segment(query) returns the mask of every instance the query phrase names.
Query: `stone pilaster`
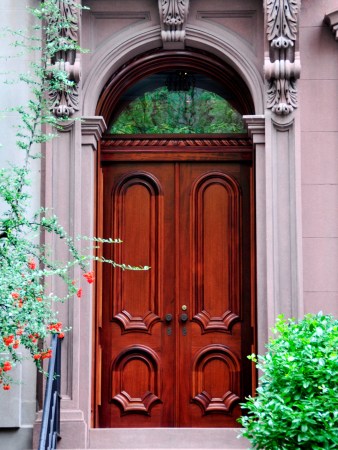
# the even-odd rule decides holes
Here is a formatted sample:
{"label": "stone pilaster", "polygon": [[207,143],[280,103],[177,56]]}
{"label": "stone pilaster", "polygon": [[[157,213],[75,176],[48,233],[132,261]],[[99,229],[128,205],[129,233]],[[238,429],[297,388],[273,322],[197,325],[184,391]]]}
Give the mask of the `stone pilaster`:
{"label": "stone pilaster", "polygon": [[262,353],[271,328],[274,324],[277,316],[282,313],[287,317],[300,317],[303,312],[302,265],[301,201],[300,196],[301,189],[300,180],[300,149],[298,124],[300,119],[293,113],[288,117],[275,115],[268,110],[265,116],[244,116],[249,134],[252,138],[255,150],[256,217],[257,261],[257,291],[258,351]]}

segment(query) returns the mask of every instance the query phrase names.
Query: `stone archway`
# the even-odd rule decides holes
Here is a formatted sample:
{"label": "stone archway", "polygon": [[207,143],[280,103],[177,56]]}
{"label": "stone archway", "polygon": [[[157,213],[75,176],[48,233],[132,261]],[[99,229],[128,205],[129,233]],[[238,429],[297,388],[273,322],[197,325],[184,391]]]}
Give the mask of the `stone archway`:
{"label": "stone archway", "polygon": [[[262,353],[269,331],[278,312],[285,312],[289,315],[300,315],[302,310],[300,244],[299,145],[296,139],[298,123],[297,110],[287,117],[277,117],[264,107],[264,83],[262,73],[252,49],[233,34],[224,29],[221,35],[211,25],[197,27],[186,25],[186,44],[194,48],[217,54],[218,58],[229,64],[240,74],[252,97],[254,114],[245,117],[255,147],[256,185],[257,285],[258,329],[258,350]],[[111,76],[130,59],[162,45],[159,26],[136,26],[132,29],[114,36],[97,49],[93,57],[82,87],[82,106],[83,122],[75,121],[66,126],[53,146],[47,149],[46,166],[46,196],[62,221],[74,236],[95,234],[95,209],[91,206],[95,204],[97,151],[102,134],[106,128],[104,118],[95,114],[101,92]],[[92,364],[93,349],[92,344],[93,304],[94,294],[87,290],[85,303],[72,305],[60,313],[74,330],[64,348],[63,395],[61,416],[63,433],[62,445],[66,448],[100,448],[92,446],[105,439],[101,430],[91,430]]]}

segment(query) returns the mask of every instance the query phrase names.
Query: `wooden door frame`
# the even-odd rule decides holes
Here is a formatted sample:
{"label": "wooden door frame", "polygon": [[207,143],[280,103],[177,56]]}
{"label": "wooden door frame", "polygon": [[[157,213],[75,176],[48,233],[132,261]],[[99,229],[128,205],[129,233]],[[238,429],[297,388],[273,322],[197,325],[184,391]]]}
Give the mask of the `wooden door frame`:
{"label": "wooden door frame", "polygon": [[[202,50],[187,48],[183,50],[170,50],[156,49],[137,56],[123,65],[113,74],[103,90],[96,107],[96,116],[101,116],[108,125],[112,112],[117,105],[124,92],[142,78],[158,72],[184,68],[208,76],[227,88],[234,93],[232,104],[241,114],[246,115],[254,114],[254,104],[250,91],[241,76],[228,64],[214,55]],[[107,150],[108,146],[113,145],[117,160],[127,157],[130,162],[131,154],[136,151],[142,152],[145,158],[156,158],[165,157],[165,153],[169,152],[179,160],[182,160],[182,146],[193,156],[194,148],[204,152],[203,156],[206,160],[243,161],[250,159],[254,162],[253,151],[253,144],[247,135],[156,135],[110,136],[106,133],[98,147],[97,157],[96,228],[96,235],[100,237],[102,228],[102,211],[99,200],[102,190],[102,174],[100,168],[102,158],[113,162],[112,153]],[[97,406],[101,390],[97,368],[100,364],[101,353],[98,344],[100,337],[100,329],[102,310],[100,303],[102,298],[101,269],[97,266],[98,281],[96,289],[96,303],[94,307],[93,342],[93,360],[92,421],[93,426],[97,427]],[[254,302],[256,305],[256,280],[255,257],[255,248],[252,252],[252,281]],[[252,189],[252,204],[254,207],[254,175],[255,171],[253,166],[251,183]],[[255,242],[255,229],[252,229],[252,242]],[[256,329],[254,333],[255,351],[256,349]],[[253,327],[256,327],[256,317],[254,317]],[[163,152],[159,152],[159,147],[163,148]],[[257,379],[255,374],[252,379]],[[252,223],[255,223],[253,215]]]}
{"label": "wooden door frame", "polygon": [[[106,135],[101,140],[98,153],[99,160],[97,178],[97,235],[102,236],[103,210],[99,195],[102,195],[102,174],[101,165],[124,161],[131,162],[136,159],[139,161],[141,156],[143,161],[165,161],[169,155],[171,161],[194,161],[198,160],[211,161],[241,162],[245,164],[251,164],[250,194],[251,214],[250,240],[251,270],[250,276],[251,298],[251,313],[252,352],[257,352],[256,325],[256,257],[255,234],[255,212],[253,148],[251,139],[246,134],[229,135],[223,134],[216,137],[211,135],[137,135]],[[94,427],[98,427],[98,405],[101,400],[101,352],[100,342],[102,326],[102,279],[100,265],[97,265],[97,278],[94,333],[93,352],[93,373],[92,422]],[[254,392],[257,382],[256,370],[252,365],[252,392]]]}

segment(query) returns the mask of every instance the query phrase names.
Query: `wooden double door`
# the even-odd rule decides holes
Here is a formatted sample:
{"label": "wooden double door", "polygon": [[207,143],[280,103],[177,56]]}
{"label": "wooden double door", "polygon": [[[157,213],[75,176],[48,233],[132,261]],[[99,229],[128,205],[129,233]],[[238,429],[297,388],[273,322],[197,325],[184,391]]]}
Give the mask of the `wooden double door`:
{"label": "wooden double door", "polygon": [[251,162],[214,160],[195,153],[181,162],[167,155],[161,160],[144,160],[140,153],[132,155],[133,162],[122,161],[118,156],[114,162],[103,162],[103,231],[105,237],[120,237],[124,243],[104,247],[105,257],[124,263],[151,266],[149,271],[124,271],[104,265],[102,295],[102,316],[99,337],[101,359],[98,427],[237,427],[236,419],[242,414],[239,404],[252,390],[252,368],[246,356],[252,352],[253,336],[253,241],[251,177]]}

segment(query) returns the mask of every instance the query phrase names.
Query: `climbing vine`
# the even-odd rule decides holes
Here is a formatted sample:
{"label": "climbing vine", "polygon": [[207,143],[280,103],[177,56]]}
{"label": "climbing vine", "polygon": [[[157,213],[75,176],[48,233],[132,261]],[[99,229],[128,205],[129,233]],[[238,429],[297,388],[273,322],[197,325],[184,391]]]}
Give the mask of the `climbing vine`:
{"label": "climbing vine", "polygon": [[[0,356],[0,383],[4,390],[10,390],[11,384],[16,381],[11,375],[13,367],[22,360],[21,349],[24,347],[39,369],[43,370],[42,361],[51,357],[53,351],[45,343],[48,336],[56,333],[61,339],[68,330],[59,320],[54,303],[77,300],[82,297],[82,281],[92,284],[95,280],[95,274],[91,267],[91,261],[100,259],[94,256],[93,247],[105,242],[110,244],[119,243],[119,240],[87,238],[92,246],[85,255],[78,250],[78,242],[72,238],[62,226],[53,212],[44,207],[32,214],[30,205],[32,201],[31,182],[33,176],[32,167],[33,161],[41,157],[40,145],[54,138],[58,131],[69,117],[69,108],[59,108],[56,115],[55,99],[60,98],[60,92],[64,98],[74,96],[76,82],[70,77],[62,57],[67,52],[71,54],[82,51],[68,30],[76,30],[77,25],[72,16],[64,13],[65,10],[83,8],[72,0],[44,0],[38,8],[30,10],[35,18],[35,25],[28,31],[6,30],[12,37],[13,52],[17,49],[27,52],[36,52],[39,56],[39,63],[33,62],[29,72],[19,75],[18,81],[26,84],[30,92],[30,98],[26,105],[19,105],[5,112],[16,113],[17,120],[15,148],[5,148],[6,153],[22,152],[22,164],[11,164],[0,170]],[[41,244],[46,233],[59,240],[59,245],[66,247],[68,256],[65,261],[56,261],[47,245]],[[62,280],[66,288],[62,297],[52,290],[53,281],[56,277]],[[146,267],[135,267],[104,260],[114,266],[123,269],[146,269]],[[83,274],[82,280],[73,278],[74,266],[79,266]],[[56,130],[45,134],[45,129]]]}

